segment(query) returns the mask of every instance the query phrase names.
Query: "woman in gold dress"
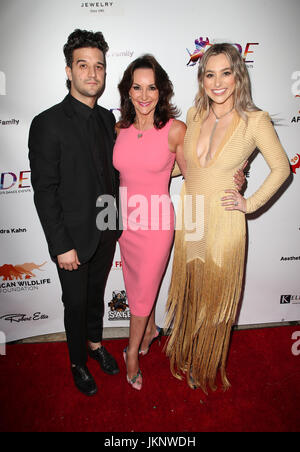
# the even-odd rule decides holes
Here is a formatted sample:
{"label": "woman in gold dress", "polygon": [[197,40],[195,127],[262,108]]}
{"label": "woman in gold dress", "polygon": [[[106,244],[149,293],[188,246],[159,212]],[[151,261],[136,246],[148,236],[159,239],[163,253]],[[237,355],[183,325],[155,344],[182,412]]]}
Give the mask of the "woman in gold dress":
{"label": "woman in gold dress", "polygon": [[[177,218],[181,226],[176,228],[173,270],[167,306],[167,324],[173,328],[167,344],[167,354],[170,359],[172,374],[181,379],[181,373],[186,373],[188,384],[193,388],[200,387],[207,393],[207,383],[214,391],[217,373],[219,368],[224,388],[228,388],[230,384],[226,376],[226,361],[231,331],[241,294],[244,270],[246,234],[245,214],[254,212],[267,202],[278,190],[290,173],[290,165],[267,113],[258,109],[252,101],[249,77],[244,61],[235,47],[229,44],[215,44],[206,51],[199,65],[198,76],[199,89],[194,106],[188,111],[184,153],[187,164],[186,178],[181,193],[181,206]],[[260,150],[270,169],[270,173],[259,189],[246,200],[236,189],[232,176],[247,160],[256,148]]]}

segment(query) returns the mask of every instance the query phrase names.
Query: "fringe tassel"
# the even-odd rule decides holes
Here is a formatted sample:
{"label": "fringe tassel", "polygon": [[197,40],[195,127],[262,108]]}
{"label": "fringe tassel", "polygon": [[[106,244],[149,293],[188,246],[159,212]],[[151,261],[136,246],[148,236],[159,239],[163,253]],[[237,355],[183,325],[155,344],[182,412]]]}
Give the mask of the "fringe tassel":
{"label": "fringe tassel", "polygon": [[[184,241],[184,230],[176,231],[172,277],[167,304],[167,326],[173,329],[166,346],[166,352],[170,360],[171,373],[177,378],[181,379],[184,372],[190,387],[199,387],[207,394],[207,384],[213,391],[217,388],[215,382],[219,368],[224,389],[230,388],[230,384],[226,375],[226,362],[232,326],[235,318],[241,292],[244,270],[245,248],[245,216],[239,211],[226,212],[219,201],[222,194],[218,193],[210,201],[210,208],[208,225],[206,237],[206,248],[205,262],[197,258],[188,263],[186,261],[186,251],[188,246],[194,246],[189,242]],[[186,193],[183,189],[182,196]],[[183,211],[177,214],[182,215]]]}

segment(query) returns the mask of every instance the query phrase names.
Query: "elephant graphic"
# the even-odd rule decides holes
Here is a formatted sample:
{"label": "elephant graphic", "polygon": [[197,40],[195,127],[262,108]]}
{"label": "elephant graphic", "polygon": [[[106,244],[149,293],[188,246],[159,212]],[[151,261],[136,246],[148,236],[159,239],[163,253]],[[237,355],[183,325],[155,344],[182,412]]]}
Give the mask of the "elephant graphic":
{"label": "elephant graphic", "polygon": [[33,273],[33,270],[45,271],[41,269],[47,262],[44,262],[44,263],[40,265],[36,265],[35,263],[26,263],[19,265],[15,265],[15,266],[8,264],[6,264],[0,267],[0,278],[1,276],[3,281],[9,281],[23,279],[23,276],[25,277],[24,279],[30,279],[37,276]]}

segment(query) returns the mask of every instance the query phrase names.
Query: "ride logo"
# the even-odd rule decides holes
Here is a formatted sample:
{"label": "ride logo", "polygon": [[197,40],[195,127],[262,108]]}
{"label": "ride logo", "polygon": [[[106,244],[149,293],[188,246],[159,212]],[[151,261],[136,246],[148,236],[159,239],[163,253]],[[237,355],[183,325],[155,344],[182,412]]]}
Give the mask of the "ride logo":
{"label": "ride logo", "polygon": [[[194,66],[203,56],[205,52],[212,44],[207,36],[205,40],[201,37],[194,41],[195,45],[195,49],[191,52],[187,49],[186,49],[190,57],[189,62],[188,60],[187,66]],[[253,57],[248,55],[254,53],[253,47],[260,44],[256,42],[250,42],[246,44],[243,53],[243,48],[241,44],[237,43],[233,44],[237,49],[242,56],[246,65],[247,64],[249,68],[254,66],[250,63],[254,63],[254,60],[248,60],[249,56],[251,58]]]}
{"label": "ride logo", "polygon": [[39,279],[36,273],[45,271],[44,268],[47,262],[45,262],[40,265],[38,265],[33,262],[30,263],[18,264],[17,265],[7,264],[0,266],[0,293],[7,293],[16,292],[37,290],[42,287],[52,283],[49,277]]}
{"label": "ride logo", "polygon": [[19,172],[6,172],[0,173],[0,194],[7,194],[27,192],[31,192],[31,188],[30,175],[31,171],[27,170],[23,170]]}

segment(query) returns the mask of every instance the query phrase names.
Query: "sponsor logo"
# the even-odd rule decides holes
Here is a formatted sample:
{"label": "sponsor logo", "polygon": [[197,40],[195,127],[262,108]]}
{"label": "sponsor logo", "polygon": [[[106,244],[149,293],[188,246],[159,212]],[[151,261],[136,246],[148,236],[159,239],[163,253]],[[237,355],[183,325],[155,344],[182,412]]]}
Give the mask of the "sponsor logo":
{"label": "sponsor logo", "polygon": [[109,1],[99,1],[97,2],[81,2],[81,8],[99,8],[99,7],[103,8],[108,7],[112,7],[114,3],[115,2]]}
{"label": "sponsor logo", "polygon": [[298,154],[297,153],[295,157],[291,159],[291,169],[294,175],[295,173],[296,175],[296,170],[300,168],[300,155]]}
{"label": "sponsor logo", "polygon": [[33,263],[25,263],[21,265],[15,265],[17,266],[9,265],[2,265],[0,268],[0,277],[2,277],[3,281],[10,280],[19,279],[23,279],[23,275],[26,279],[30,279],[36,276],[33,272],[33,270],[37,270],[44,271],[40,269],[48,262],[44,262],[43,264],[39,265],[37,265]]}
{"label": "sponsor logo", "polygon": [[293,97],[299,98],[300,96],[300,71],[294,71],[292,74],[291,79],[294,80],[294,81],[291,86],[291,90]]}
{"label": "sponsor logo", "polygon": [[80,7],[82,11],[86,11],[91,14],[112,15],[119,15],[123,14],[123,9],[120,5],[118,0],[113,0],[115,1],[92,1],[86,2],[80,1]]}
{"label": "sponsor logo", "polygon": [[[188,60],[187,66],[194,66],[203,56],[205,52],[210,46],[214,44],[213,42],[212,44],[207,36],[205,40],[201,37],[194,40],[195,45],[195,49],[191,52],[187,49],[186,49],[190,57],[189,62]],[[253,52],[254,54],[253,46],[259,45],[259,43],[250,42],[245,45],[244,52],[242,45],[237,43],[233,44],[239,51],[248,67],[254,67],[249,63],[254,63],[254,60],[247,59],[252,57]]]}
{"label": "sponsor logo", "polygon": [[187,66],[194,66],[197,62],[199,59],[200,61],[203,56],[207,46],[211,45],[208,38],[204,41],[202,37],[199,38],[194,41],[196,49],[192,53],[187,49],[186,49],[190,56],[190,60],[188,61]]}
{"label": "sponsor logo", "polygon": [[0,229],[0,234],[5,235],[15,234],[26,233],[27,231],[27,229],[25,228],[10,228],[8,229]]}
{"label": "sponsor logo", "polygon": [[11,125],[15,125],[18,126],[20,121],[16,119],[11,119],[9,120],[0,120],[0,125],[5,126]]}
{"label": "sponsor logo", "polygon": [[282,295],[280,299],[280,304],[290,304],[290,301],[291,295]]}
{"label": "sponsor logo", "polygon": [[4,72],[0,71],[0,95],[6,95],[6,77]]}
{"label": "sponsor logo", "polygon": [[300,304],[300,295],[282,295],[280,299],[280,304]]}
{"label": "sponsor logo", "polygon": [[6,314],[0,317],[0,320],[9,321],[7,322],[14,323],[18,323],[32,321],[45,320],[49,318],[49,316],[41,313],[42,312],[36,312],[36,313],[28,315],[28,314],[21,313],[17,314]]}
{"label": "sponsor logo", "polygon": [[42,263],[44,264],[39,265],[32,263],[26,263],[18,265],[5,264],[0,267],[0,293],[5,293],[27,291],[37,290],[43,286],[50,284],[51,280],[47,278],[38,279],[36,273],[39,272],[45,271],[43,267],[44,267],[47,262]]}
{"label": "sponsor logo", "polygon": [[284,256],[279,260],[284,261],[300,261],[300,256],[294,256],[284,257]]}
{"label": "sponsor logo", "polygon": [[24,170],[19,172],[6,172],[0,173],[0,195],[7,194],[14,194],[27,192],[31,192],[30,170]]}
{"label": "sponsor logo", "polygon": [[107,57],[132,57],[134,53],[134,51],[128,50],[124,50],[122,51],[117,51],[109,52],[107,53]]}
{"label": "sponsor logo", "polygon": [[122,262],[121,260],[118,260],[114,261],[111,269],[114,270],[120,270],[122,267]]}
{"label": "sponsor logo", "polygon": [[[300,98],[300,71],[294,71],[292,74],[291,78],[293,81],[293,82],[291,86],[291,90],[292,96],[296,98]],[[299,122],[300,122],[300,111],[298,111],[297,114],[292,117],[291,122],[291,123],[296,124]]]}
{"label": "sponsor logo", "polygon": [[110,309],[109,313],[108,314],[108,320],[112,321],[125,320],[129,320],[130,318],[130,312],[129,307],[127,303],[127,297],[125,289],[120,291],[113,291],[112,294],[112,298],[108,305]]}
{"label": "sponsor logo", "polygon": [[[291,120],[291,123],[296,123],[300,122],[300,116],[293,116]],[[298,113],[300,114],[300,110]]]}

